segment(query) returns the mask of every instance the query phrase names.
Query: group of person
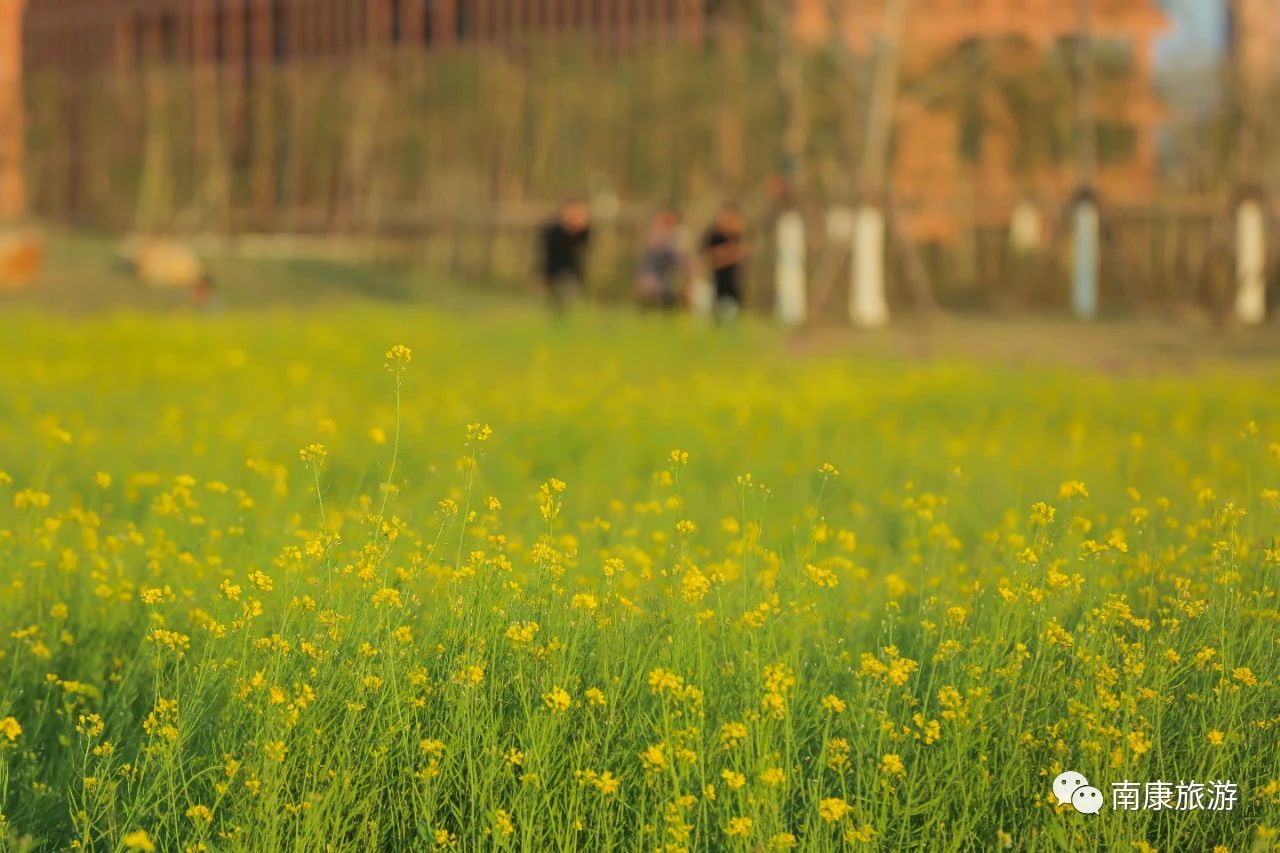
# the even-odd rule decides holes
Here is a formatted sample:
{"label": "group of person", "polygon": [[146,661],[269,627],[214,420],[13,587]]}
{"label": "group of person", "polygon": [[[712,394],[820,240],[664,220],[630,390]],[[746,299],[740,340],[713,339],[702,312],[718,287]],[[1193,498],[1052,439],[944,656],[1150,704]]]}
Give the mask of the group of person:
{"label": "group of person", "polygon": [[[664,207],[654,215],[649,225],[636,269],[635,296],[640,307],[646,310],[673,311],[696,304],[693,257],[685,242],[682,218],[676,209]],[[540,269],[542,283],[553,312],[561,313],[581,294],[585,279],[585,255],[591,238],[591,216],[587,202],[571,197],[561,204],[555,216],[539,233]],[[710,276],[711,313],[719,321],[731,320],[741,309],[743,267],[746,255],[743,217],[733,204],[724,204],[697,246]]]}

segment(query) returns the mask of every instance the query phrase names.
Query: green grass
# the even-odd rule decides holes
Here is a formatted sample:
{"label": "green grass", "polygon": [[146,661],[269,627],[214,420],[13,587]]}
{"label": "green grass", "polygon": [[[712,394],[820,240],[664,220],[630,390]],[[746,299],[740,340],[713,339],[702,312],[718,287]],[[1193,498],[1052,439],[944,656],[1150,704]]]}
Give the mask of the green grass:
{"label": "green grass", "polygon": [[[28,314],[0,320],[0,470],[0,621],[0,803],[11,848],[121,850],[423,849],[450,840],[462,849],[755,849],[792,840],[799,849],[1123,849],[1140,841],[1165,850],[1266,847],[1280,822],[1276,546],[1280,479],[1275,366],[1145,377],[830,353],[797,358],[781,335],[752,325],[726,331],[600,313],[558,323],[505,308],[459,316],[418,308],[346,308],[197,317],[127,315],[75,321]],[[1079,770],[1110,799],[1111,782],[1233,779],[1241,792],[1234,812],[1111,812],[1092,817],[1053,808],[1049,784],[1062,769]],[[383,367],[391,344],[411,347],[412,362]],[[467,438],[475,423],[493,426],[488,439]]]}

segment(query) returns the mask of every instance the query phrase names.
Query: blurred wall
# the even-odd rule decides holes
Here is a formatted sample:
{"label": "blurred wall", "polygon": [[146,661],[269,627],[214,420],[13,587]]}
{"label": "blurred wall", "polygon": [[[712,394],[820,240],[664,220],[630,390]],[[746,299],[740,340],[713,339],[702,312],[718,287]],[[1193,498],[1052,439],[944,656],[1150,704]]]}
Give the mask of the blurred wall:
{"label": "blurred wall", "polygon": [[[1075,55],[1083,30],[1078,4],[1069,0],[914,0],[905,19],[901,48],[906,93],[897,107],[894,187],[905,209],[904,226],[915,238],[953,242],[967,223],[948,209],[940,196],[968,192],[984,197],[979,224],[990,227],[1007,222],[1014,204],[1023,196],[1059,204],[1075,190],[1079,179],[1072,156],[1076,144],[1063,118],[1075,110]],[[1088,25],[1093,44],[1102,160],[1097,183],[1110,194],[1135,204],[1151,200],[1157,188],[1157,137],[1164,114],[1156,94],[1153,45],[1168,23],[1156,0],[1109,0],[1093,3]],[[863,54],[871,51],[884,26],[885,0],[833,6],[825,0],[798,0],[796,35],[810,45],[822,45],[835,36]],[[949,76],[952,84],[911,85],[923,78]]]}
{"label": "blurred wall", "polygon": [[1275,0],[1231,0],[1230,32],[1229,37],[1236,55],[1242,77],[1256,90],[1267,89],[1280,73],[1280,3]]}
{"label": "blurred wall", "polygon": [[22,22],[25,0],[0,0],[0,221],[19,218],[25,213],[24,160],[26,130],[23,97],[23,53]]}

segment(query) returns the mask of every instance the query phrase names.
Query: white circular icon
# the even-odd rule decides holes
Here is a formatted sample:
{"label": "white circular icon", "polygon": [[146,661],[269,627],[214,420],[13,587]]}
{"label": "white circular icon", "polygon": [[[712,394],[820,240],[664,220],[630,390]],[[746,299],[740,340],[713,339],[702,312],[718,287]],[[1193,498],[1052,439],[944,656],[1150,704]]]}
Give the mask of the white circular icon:
{"label": "white circular icon", "polygon": [[1086,814],[1096,814],[1100,812],[1104,802],[1102,792],[1096,787],[1085,785],[1075,789],[1071,797],[1071,803],[1077,811]]}
{"label": "white circular icon", "polygon": [[1052,786],[1058,805],[1068,804],[1072,802],[1072,795],[1077,789],[1088,785],[1088,781],[1083,775],[1076,771],[1065,771],[1056,777]]}

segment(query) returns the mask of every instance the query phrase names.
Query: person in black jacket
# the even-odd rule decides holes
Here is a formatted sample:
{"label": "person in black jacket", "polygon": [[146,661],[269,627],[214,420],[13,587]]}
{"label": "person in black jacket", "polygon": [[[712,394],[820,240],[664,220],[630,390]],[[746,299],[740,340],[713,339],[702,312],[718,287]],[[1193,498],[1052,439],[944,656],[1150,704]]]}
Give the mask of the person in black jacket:
{"label": "person in black jacket", "polygon": [[742,216],[732,204],[726,204],[721,209],[716,219],[705,235],[702,247],[712,274],[715,290],[714,317],[721,322],[731,320],[738,315],[742,302],[741,275],[746,253],[743,233],[744,225]]}
{"label": "person in black jacket", "polygon": [[543,227],[539,235],[541,254],[541,276],[552,310],[561,314],[582,289],[584,278],[584,257],[590,234],[590,213],[586,202],[577,198],[569,198],[562,203],[554,220]]}

